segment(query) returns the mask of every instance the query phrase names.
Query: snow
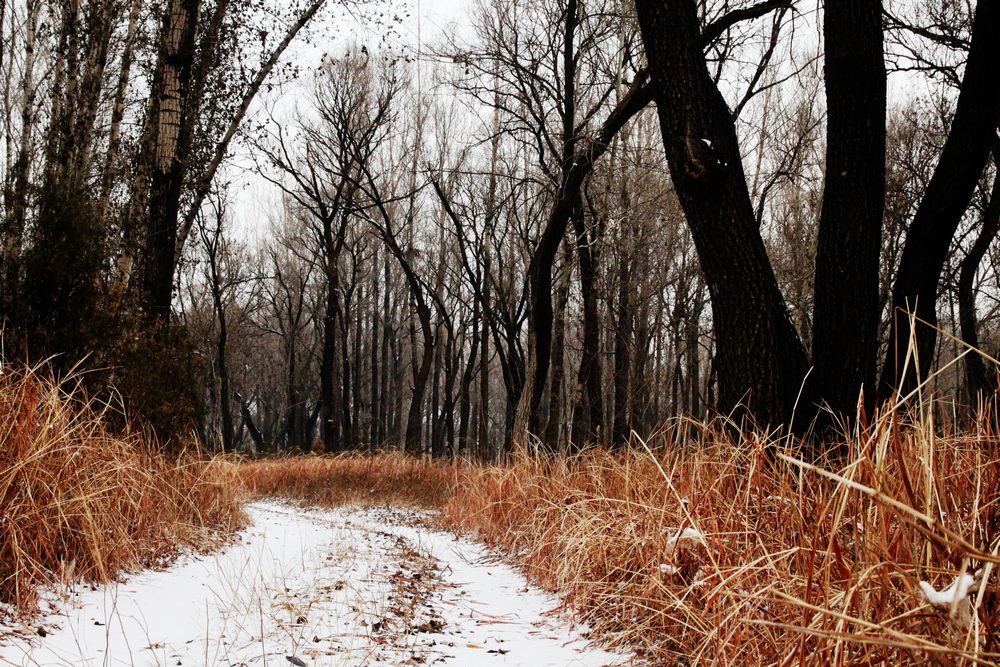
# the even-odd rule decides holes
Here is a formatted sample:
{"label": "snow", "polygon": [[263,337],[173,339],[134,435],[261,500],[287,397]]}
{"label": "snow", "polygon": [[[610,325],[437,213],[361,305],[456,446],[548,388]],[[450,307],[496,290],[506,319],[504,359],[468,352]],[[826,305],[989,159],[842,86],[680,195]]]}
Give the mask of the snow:
{"label": "snow", "polygon": [[974,575],[968,573],[957,576],[950,586],[939,592],[926,581],[920,581],[919,586],[927,601],[934,606],[949,607],[968,598],[970,592],[975,592],[980,571]]}
{"label": "snow", "polygon": [[678,532],[667,540],[665,547],[666,554],[668,557],[673,554],[678,544],[683,541],[689,540],[693,541],[704,542],[706,537],[700,530],[692,527],[688,527]]}
{"label": "snow", "polygon": [[211,555],[186,555],[167,570],[139,573],[122,583],[92,589],[83,585],[56,601],[52,612],[28,625],[0,627],[0,665],[290,665],[357,665],[386,664],[581,666],[630,664],[629,657],[589,646],[583,629],[554,611],[560,601],[529,585],[514,569],[477,544],[427,527],[426,515],[409,510],[344,508],[319,511],[270,502],[249,505],[252,524],[231,545]]}

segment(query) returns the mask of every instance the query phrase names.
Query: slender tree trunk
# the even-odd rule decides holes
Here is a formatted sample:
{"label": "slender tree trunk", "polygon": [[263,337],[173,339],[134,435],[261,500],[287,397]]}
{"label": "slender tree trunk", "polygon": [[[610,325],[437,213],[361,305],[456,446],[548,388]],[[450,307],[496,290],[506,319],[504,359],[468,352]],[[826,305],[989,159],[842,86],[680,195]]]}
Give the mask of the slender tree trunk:
{"label": "slender tree trunk", "polygon": [[475,376],[480,340],[480,323],[481,315],[479,299],[473,299],[471,346],[469,356],[465,364],[460,387],[459,413],[458,450],[460,456],[466,456],[471,449],[470,428],[470,417],[472,402],[472,386]]}
{"label": "slender tree trunk", "polygon": [[345,449],[341,435],[341,389],[340,366],[338,362],[338,331],[340,327],[340,295],[339,272],[332,233],[327,233],[328,224],[324,226],[324,235],[331,237],[326,239],[326,300],[322,331],[322,349],[320,362],[321,412],[324,451],[331,453]]}
{"label": "slender tree trunk", "polygon": [[21,80],[20,135],[13,170],[13,185],[10,199],[6,202],[7,218],[5,227],[2,263],[3,277],[3,293],[0,298],[3,313],[9,313],[18,289],[23,237],[27,220],[28,203],[31,163],[31,154],[35,125],[35,102],[37,86],[35,81],[36,43],[40,0],[27,0],[26,8],[23,74]]}
{"label": "slender tree trunk", "polygon": [[[971,249],[961,263],[958,286],[958,291],[961,335],[964,342],[971,347],[979,348],[978,325],[975,297],[975,282],[976,274],[982,261],[1000,230],[1000,171],[994,177],[990,200],[985,213],[980,231]],[[997,391],[997,380],[995,371],[988,369],[982,357],[973,350],[965,356],[965,378],[970,400],[975,404],[977,396],[990,397]]]}
{"label": "slender tree trunk", "polygon": [[[101,186],[98,201],[98,215],[102,220],[106,217],[110,202],[111,193],[116,172],[120,148],[126,98],[134,56],[135,41],[142,4],[142,0],[132,0],[125,40],[122,47],[122,53],[112,111],[107,150],[101,180]],[[125,252],[131,255],[133,250],[126,247]]]}
{"label": "slender tree trunk", "polygon": [[[431,445],[430,450],[434,459],[443,458],[443,431],[441,391],[443,361],[442,356],[442,345],[437,345],[434,350],[433,369],[431,384],[431,408],[430,412],[431,420]],[[440,341],[440,322],[437,328],[436,338]]]}
{"label": "slender tree trunk", "polygon": [[599,315],[597,297],[597,254],[595,240],[587,230],[582,207],[572,217],[577,243],[576,254],[580,271],[583,311],[583,346],[577,381],[576,402],[574,407],[572,444],[579,448],[591,444],[605,435],[603,427],[603,395],[601,379]]}
{"label": "slender tree trunk", "polygon": [[[484,318],[484,322],[480,332],[480,342],[481,352],[479,386],[479,398],[478,453],[480,460],[489,460],[493,458],[490,445],[489,413],[490,409],[490,383],[489,324]],[[489,279],[490,271],[490,261],[488,252],[484,249],[482,289],[483,293],[484,313],[490,301]]]}
{"label": "slender tree trunk", "polygon": [[381,403],[386,399],[380,392],[380,368],[379,364],[380,338],[379,322],[380,316],[379,257],[377,248],[372,260],[371,309],[370,313],[371,325],[371,332],[369,345],[370,357],[370,425],[368,437],[368,444],[370,448],[381,444],[381,438],[380,423],[382,407]]}
{"label": "slender tree trunk", "polygon": [[619,259],[617,303],[614,334],[615,338],[614,349],[614,411],[612,431],[610,443],[611,447],[618,447],[628,442],[631,430],[629,421],[630,383],[632,369],[631,362],[631,351],[634,317],[632,298],[633,289],[632,278],[632,268],[623,253]]}
{"label": "slender tree trunk", "polygon": [[565,358],[565,335],[566,315],[572,270],[572,254],[568,246],[561,278],[556,292],[555,321],[552,349],[552,358],[549,397],[548,419],[545,431],[545,443],[553,451],[560,449],[560,436],[563,423],[562,407]]}
{"label": "slender tree trunk", "polygon": [[393,327],[392,312],[390,306],[390,267],[387,255],[383,261],[383,272],[384,278],[382,299],[382,334],[380,350],[381,354],[379,388],[381,399],[379,406],[378,433],[375,444],[380,445],[384,444],[388,439],[391,401],[390,396],[389,378],[390,374],[390,337]]}

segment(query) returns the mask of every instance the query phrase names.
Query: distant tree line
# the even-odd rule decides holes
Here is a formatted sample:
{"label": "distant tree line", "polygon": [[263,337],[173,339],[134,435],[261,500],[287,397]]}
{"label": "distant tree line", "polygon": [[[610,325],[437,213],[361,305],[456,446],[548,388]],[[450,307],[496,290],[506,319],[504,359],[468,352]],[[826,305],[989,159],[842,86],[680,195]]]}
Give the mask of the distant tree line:
{"label": "distant tree line", "polygon": [[[69,368],[79,361],[114,369],[100,380],[120,387],[153,422],[194,429],[216,448],[328,452],[397,445],[412,453],[494,459],[527,437],[554,451],[600,443],[615,447],[654,433],[676,416],[702,420],[718,414],[820,438],[894,403],[929,378],[922,391],[949,396],[967,419],[997,391],[995,369],[965,346],[997,351],[997,141],[1000,8],[989,2],[827,0],[818,12],[788,0],[732,2],[581,0],[479,0],[470,14],[472,33],[399,54],[369,43],[336,50],[304,78],[296,104],[250,110],[267,77],[291,76],[276,65],[287,44],[318,11],[320,2],[287,8],[277,29],[259,8],[176,0],[153,7],[143,2],[21,3],[3,7],[6,144],[2,272],[6,346]],[[282,193],[262,233],[249,233],[245,198],[218,173],[236,141],[255,160],[255,172]]]}

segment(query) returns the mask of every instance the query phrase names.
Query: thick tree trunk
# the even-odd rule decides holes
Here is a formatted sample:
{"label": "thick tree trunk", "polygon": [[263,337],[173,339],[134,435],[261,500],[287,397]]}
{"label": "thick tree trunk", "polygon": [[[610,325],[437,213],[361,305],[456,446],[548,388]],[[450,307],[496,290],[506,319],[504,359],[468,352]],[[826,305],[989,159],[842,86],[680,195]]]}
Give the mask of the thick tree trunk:
{"label": "thick tree trunk", "polygon": [[737,138],[729,109],[711,77],[702,52],[696,4],[690,0],[637,0],[636,7],[652,78],[663,140],[672,178],[696,246],[711,297],[716,334],[720,391],[718,407],[722,413],[745,407],[761,426],[778,426],[787,423],[807,367],[806,354],[789,316],[758,229],[747,189]]}
{"label": "thick tree trunk", "polygon": [[[1000,88],[995,79],[1000,66],[1000,3],[982,0],[977,5],[969,54],[955,114],[949,134],[937,165],[909,229],[893,288],[889,346],[883,365],[879,390],[881,400],[890,400],[896,390],[902,395],[908,394],[929,371],[936,345],[937,303],[938,283],[951,243],[987,161],[1000,114]],[[902,376],[910,340],[908,310],[925,322],[916,324],[916,363],[911,361],[906,377]]]}
{"label": "thick tree trunk", "polygon": [[[824,13],[825,71],[827,106],[827,147],[824,190],[817,246],[812,348],[813,371],[807,385],[807,402],[826,405],[836,416],[852,420],[857,413],[859,393],[864,386],[867,410],[874,404],[880,308],[878,291],[882,220],[885,200],[886,80],[883,47],[881,3],[864,0],[827,0]],[[798,420],[803,427],[818,413],[803,405]]]}
{"label": "thick tree trunk", "polygon": [[183,148],[188,141],[190,103],[188,96],[193,61],[200,0],[171,0],[167,6],[161,25],[156,70],[154,76],[150,119],[154,140],[152,145],[150,181],[144,250],[144,300],[148,316],[164,320],[169,316],[172,297],[179,204],[187,157]]}

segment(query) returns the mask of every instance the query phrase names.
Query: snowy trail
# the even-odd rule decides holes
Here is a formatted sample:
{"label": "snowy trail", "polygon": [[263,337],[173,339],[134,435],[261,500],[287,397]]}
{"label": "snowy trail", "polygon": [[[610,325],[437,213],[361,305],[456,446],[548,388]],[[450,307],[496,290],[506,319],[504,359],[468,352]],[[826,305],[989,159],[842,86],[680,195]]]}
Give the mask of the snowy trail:
{"label": "snowy trail", "polygon": [[55,611],[28,627],[0,629],[0,665],[287,665],[292,655],[306,665],[391,665],[414,664],[455,665],[595,666],[628,664],[628,658],[589,647],[578,629],[548,612],[558,605],[554,598],[528,585],[522,576],[474,543],[426,528],[419,513],[395,509],[304,510],[287,504],[254,503],[247,509],[253,524],[225,549],[207,556],[185,556],[167,570],[137,574],[124,583],[93,589],[84,586],[54,605]]}

